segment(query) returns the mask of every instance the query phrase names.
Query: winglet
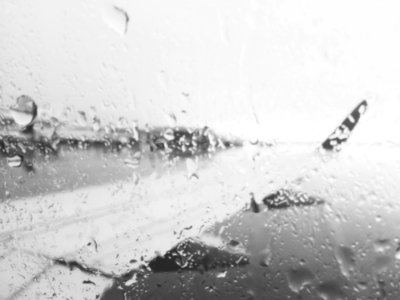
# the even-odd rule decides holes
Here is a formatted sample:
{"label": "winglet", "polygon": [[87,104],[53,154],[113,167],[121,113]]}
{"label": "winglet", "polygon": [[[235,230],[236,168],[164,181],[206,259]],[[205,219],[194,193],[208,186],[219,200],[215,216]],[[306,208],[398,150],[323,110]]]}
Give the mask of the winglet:
{"label": "winglet", "polygon": [[329,151],[340,151],[342,144],[347,141],[351,133],[359,121],[361,117],[365,112],[368,106],[367,101],[363,99],[353,110],[324,142],[322,144],[322,148]]}

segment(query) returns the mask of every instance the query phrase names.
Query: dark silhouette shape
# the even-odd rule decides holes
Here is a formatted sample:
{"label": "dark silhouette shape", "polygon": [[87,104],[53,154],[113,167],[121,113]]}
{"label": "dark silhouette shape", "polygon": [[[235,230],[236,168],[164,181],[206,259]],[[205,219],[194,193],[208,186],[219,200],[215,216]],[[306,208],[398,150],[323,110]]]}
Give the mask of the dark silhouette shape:
{"label": "dark silhouette shape", "polygon": [[[201,129],[173,128],[168,128],[163,131],[157,132],[156,130],[150,133],[149,132],[148,142],[152,151],[159,150],[168,153],[170,157],[190,157],[194,155],[199,155],[206,154],[213,150],[212,141],[213,136],[208,127],[205,127]],[[237,141],[227,141],[219,138],[219,147],[228,148],[242,145]],[[170,133],[170,137],[166,138],[164,134],[168,129]]]}
{"label": "dark silhouette shape", "polygon": [[229,246],[234,247],[238,246],[240,243],[239,241],[234,240],[230,240],[228,244]]}
{"label": "dark silhouette shape", "polygon": [[347,141],[351,133],[359,121],[362,115],[366,110],[368,105],[366,100],[364,100],[359,103],[337,128],[334,131],[322,144],[322,148],[329,151],[340,151],[342,144]]}
{"label": "dark silhouette shape", "polygon": [[251,211],[255,213],[259,213],[260,212],[260,208],[257,202],[256,202],[253,194],[251,194],[250,205],[250,207]]}
{"label": "dark silhouette shape", "polygon": [[149,266],[153,272],[172,272],[190,270],[196,270],[202,272],[213,269],[220,268],[227,268],[249,264],[249,259],[245,254],[231,252],[211,246],[206,245],[200,242],[189,239],[180,243],[172,249],[167,252],[164,256],[159,256],[150,261]]}
{"label": "dark silhouette shape", "polygon": [[114,279],[115,275],[108,273],[96,268],[92,267],[90,267],[82,263],[75,260],[70,261],[63,258],[53,258],[52,260],[54,265],[57,265],[66,267],[70,269],[70,270],[77,269],[84,273],[92,275],[100,276],[105,278]]}
{"label": "dark silhouette shape", "polygon": [[305,193],[293,191],[288,189],[280,189],[274,193],[270,194],[263,198],[263,202],[268,208],[273,209],[278,209],[287,208],[293,206],[308,206],[312,205],[323,204],[325,200],[312,196]]}

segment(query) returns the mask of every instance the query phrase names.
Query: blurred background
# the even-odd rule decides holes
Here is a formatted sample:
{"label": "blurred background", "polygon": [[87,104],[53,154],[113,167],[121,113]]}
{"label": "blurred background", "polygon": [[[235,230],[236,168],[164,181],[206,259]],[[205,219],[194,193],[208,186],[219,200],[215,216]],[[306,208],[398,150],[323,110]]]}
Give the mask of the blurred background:
{"label": "blurred background", "polygon": [[[307,0],[67,0],[0,0],[0,122],[10,112],[11,122],[0,123],[0,287],[0,299],[252,299],[400,299],[398,286],[400,270],[399,180],[400,166],[398,125],[400,121],[400,5],[398,1],[358,0],[315,1]],[[343,151],[335,153],[313,151],[361,100],[368,100],[368,110]],[[188,257],[193,260],[193,266],[184,262]],[[180,266],[175,258],[176,253],[181,255]]]}

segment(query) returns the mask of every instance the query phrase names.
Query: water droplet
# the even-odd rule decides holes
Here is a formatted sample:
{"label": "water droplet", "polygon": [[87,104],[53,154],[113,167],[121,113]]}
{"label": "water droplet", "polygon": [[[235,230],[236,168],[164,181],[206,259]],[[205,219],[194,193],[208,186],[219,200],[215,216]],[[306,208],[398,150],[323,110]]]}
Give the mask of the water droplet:
{"label": "water droplet", "polygon": [[22,156],[18,155],[14,155],[16,156],[8,157],[7,158],[7,162],[9,166],[9,167],[16,168],[20,167],[22,164],[22,160],[23,162]]}
{"label": "water droplet", "polygon": [[396,249],[395,257],[396,259],[400,259],[400,243],[398,243],[398,245]]}
{"label": "water droplet", "polygon": [[137,169],[139,167],[141,158],[141,152],[136,152],[132,157],[132,159],[125,159],[124,162],[125,165],[133,169]]}
{"label": "water droplet", "polygon": [[133,274],[131,278],[125,282],[126,287],[127,286],[131,286],[137,282],[137,274],[135,274],[137,273]]}
{"label": "water droplet", "polygon": [[374,248],[375,252],[382,253],[384,253],[390,250],[391,248],[391,240],[389,239],[377,239],[374,244]]}
{"label": "water droplet", "polygon": [[328,281],[320,284],[317,288],[317,292],[320,297],[324,300],[339,300],[344,298],[343,292],[342,291],[338,283],[334,281]]}
{"label": "water droplet", "polygon": [[272,249],[269,247],[268,247],[261,252],[260,265],[264,267],[268,267],[270,265],[272,258]]}
{"label": "water droplet", "polygon": [[133,169],[137,169],[138,167],[138,161],[130,159],[125,159],[124,162],[125,165]]}
{"label": "water droplet", "polygon": [[93,131],[95,131],[96,132],[100,130],[101,126],[101,122],[99,118],[95,117],[94,117],[92,121],[92,127]]}
{"label": "water droplet", "polygon": [[373,270],[377,273],[382,273],[384,272],[392,265],[393,261],[393,257],[389,255],[379,255],[375,257],[375,260],[373,266]]}
{"label": "water droplet", "polygon": [[167,128],[164,132],[163,136],[167,141],[171,141],[174,140],[175,137],[174,134],[173,130],[170,127],[168,130]]}
{"label": "water droplet", "polygon": [[191,158],[187,158],[189,159],[186,159],[186,164],[187,176],[190,180],[192,177],[199,178],[198,173],[197,175],[198,169],[198,165],[196,160]]}
{"label": "water droplet", "polygon": [[128,127],[129,125],[127,124],[129,124],[127,119],[123,117],[121,117],[118,119],[117,126],[120,129],[124,129]]}
{"label": "water droplet", "polygon": [[348,247],[344,246],[339,246],[341,247],[338,247],[335,253],[336,259],[339,265],[341,271],[343,275],[347,277],[350,276],[350,271],[351,273],[354,269],[355,265],[355,255],[352,249]]}
{"label": "water droplet", "polygon": [[78,111],[78,113],[77,122],[79,126],[84,127],[87,125],[87,118],[85,112],[82,111]]}
{"label": "water droplet", "polygon": [[135,171],[132,175],[132,179],[134,184],[137,185],[139,184],[140,180],[140,175],[137,173]]}
{"label": "water droplet", "polygon": [[225,272],[221,272],[216,274],[216,278],[225,278],[227,274],[227,271],[223,271]]}
{"label": "water droplet", "polygon": [[228,244],[228,245],[232,247],[236,247],[236,246],[240,245],[240,242],[235,240],[230,240]]}
{"label": "water droplet", "polygon": [[252,300],[256,299],[256,295],[254,291],[250,290],[247,290],[245,295],[244,296],[245,298],[243,299],[248,300]]}
{"label": "water droplet", "polygon": [[116,31],[118,33],[122,35],[124,35],[127,33],[129,24],[130,18],[128,14],[123,8],[115,6],[110,6],[108,7],[107,7],[105,12],[104,17],[109,27]]}
{"label": "water droplet", "polygon": [[163,90],[168,90],[169,84],[169,79],[167,74],[165,70],[161,70],[158,75],[158,80],[160,85]]}
{"label": "water droplet", "polygon": [[131,133],[132,133],[132,137],[135,141],[139,141],[139,131],[137,122],[133,121],[135,122],[132,122]]}
{"label": "water droplet", "polygon": [[293,292],[298,293],[307,285],[312,283],[314,279],[314,275],[308,268],[304,267],[300,267],[297,269],[290,269],[287,275],[288,283],[289,287]]}
{"label": "water droplet", "polygon": [[360,281],[359,283],[358,281],[356,288],[360,291],[362,291],[367,290],[368,286],[368,282],[364,281]]}
{"label": "water droplet", "polygon": [[10,108],[10,113],[15,122],[16,123],[21,126],[25,127],[29,125],[33,122],[37,115],[37,106],[33,99],[31,97],[24,95],[23,95],[19,97],[18,96],[16,105]]}

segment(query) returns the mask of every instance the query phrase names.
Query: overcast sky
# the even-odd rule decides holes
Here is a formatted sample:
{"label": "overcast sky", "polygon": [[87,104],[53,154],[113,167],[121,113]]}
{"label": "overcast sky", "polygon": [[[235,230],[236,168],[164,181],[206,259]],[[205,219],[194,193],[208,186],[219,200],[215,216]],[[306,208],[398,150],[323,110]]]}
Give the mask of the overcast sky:
{"label": "overcast sky", "polygon": [[357,141],[400,141],[397,127],[400,120],[400,3],[396,1],[357,1],[341,0],[333,1],[289,0],[206,0],[198,1],[176,0],[117,1],[81,0],[3,0],[0,4],[0,100],[3,106],[9,106],[22,93],[33,97],[41,108],[57,116],[67,105],[76,110],[93,111],[105,122],[115,121],[121,116],[138,121],[140,125],[173,125],[172,112],[180,125],[211,126],[217,130],[242,136],[291,141],[314,141],[324,139],[356,104],[363,99],[369,100],[370,110],[353,137]]}

